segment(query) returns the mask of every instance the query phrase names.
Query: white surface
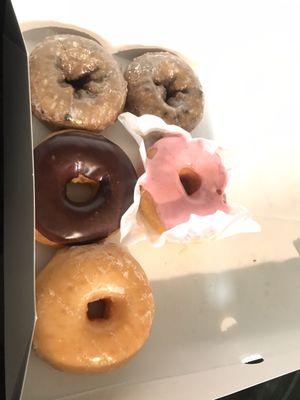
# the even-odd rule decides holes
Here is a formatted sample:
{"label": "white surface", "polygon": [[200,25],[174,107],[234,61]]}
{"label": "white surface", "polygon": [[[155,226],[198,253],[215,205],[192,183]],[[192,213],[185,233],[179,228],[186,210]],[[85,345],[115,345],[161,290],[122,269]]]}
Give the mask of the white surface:
{"label": "white surface", "polygon": [[[220,210],[212,214],[205,217],[191,214],[189,220],[179,225],[160,234],[148,228],[144,223],[139,221],[139,210],[141,198],[140,189],[147,175],[147,169],[146,172],[140,176],[135,186],[133,203],[122,217],[120,225],[120,232],[121,242],[123,245],[130,246],[144,240],[150,241],[154,247],[160,247],[167,243],[177,243],[186,244],[196,243],[200,244],[209,240],[225,238],[238,234],[245,233],[256,233],[261,231],[259,224],[251,218],[249,211],[240,205],[230,203],[231,213],[225,213]],[[218,143],[210,139],[196,137],[195,133],[193,138],[190,133],[174,125],[168,125],[159,117],[152,115],[143,115],[138,117],[128,112],[125,112],[119,115],[118,119],[138,144],[141,158],[146,169],[147,150],[156,141],[160,138],[172,134],[181,135],[188,140],[194,140],[201,141],[205,152],[212,154],[218,154],[222,159],[222,163],[227,170],[229,177],[232,172],[226,162],[223,149],[218,146]],[[230,186],[230,178],[227,187]],[[202,155],[198,155],[200,159]]]}
{"label": "white surface", "polygon": [[[293,242],[300,237],[300,142],[299,94],[300,90],[300,27],[298,21],[300,3],[296,1],[197,1],[187,0],[183,2],[159,1],[146,2],[136,1],[103,3],[98,1],[73,2],[64,0],[46,2],[13,0],[19,21],[49,19],[78,25],[95,32],[116,45],[139,43],[168,47],[181,52],[192,60],[203,85],[210,118],[204,121],[203,130],[235,151],[239,156],[239,170],[229,195],[231,199],[247,206],[262,225],[262,234],[243,235],[204,245],[182,246],[169,245],[162,249],[154,249],[144,243],[131,248],[132,253],[141,263],[151,278],[156,299],[157,313],[151,338],[141,353],[122,369],[114,373],[97,377],[79,377],[57,372],[32,355],[23,400],[55,399],[59,397],[102,388],[99,392],[69,398],[88,400],[112,399],[130,400],[200,398],[211,399],[299,368],[300,350],[299,346],[300,324],[299,314],[300,294],[300,259]],[[265,360],[261,365],[243,365],[240,360],[255,353],[261,354]]]}

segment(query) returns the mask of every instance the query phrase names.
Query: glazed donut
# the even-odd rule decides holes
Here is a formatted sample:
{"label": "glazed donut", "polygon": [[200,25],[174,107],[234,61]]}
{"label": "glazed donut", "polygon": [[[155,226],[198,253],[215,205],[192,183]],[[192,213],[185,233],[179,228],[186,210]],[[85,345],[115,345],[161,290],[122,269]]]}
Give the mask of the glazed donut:
{"label": "glazed donut", "polygon": [[33,346],[39,355],[57,369],[77,373],[95,373],[104,372],[119,367],[136,353],[143,345],[149,335],[154,314],[154,305],[152,293],[145,274],[141,267],[131,255],[115,245],[110,244],[102,245],[93,244],[89,245],[60,249],[46,267],[37,277],[36,286],[36,299],[37,321],[34,335]]}
{"label": "glazed donut", "polygon": [[[121,217],[133,201],[133,192],[137,177],[134,168],[126,154],[115,144],[102,136],[83,131],[66,130],[50,136],[36,147],[34,151],[35,173],[36,228],[38,240],[45,244],[56,244],[61,245],[79,243],[88,243],[106,237],[119,227]],[[70,182],[81,184],[86,183],[90,185],[92,192],[90,198],[85,201],[78,202],[68,198],[67,186]]]}
{"label": "glazed donut", "polygon": [[135,58],[129,65],[125,75],[128,85],[128,93],[126,103],[126,109],[130,112],[138,116],[145,114],[152,114],[161,117],[166,123],[177,125],[190,132],[200,122],[203,112],[203,93],[199,81],[190,67],[182,60],[178,57],[168,52],[151,52]]}
{"label": "glazed donut", "polygon": [[156,231],[161,233],[189,220],[192,214],[203,216],[213,214],[218,210],[229,212],[224,192],[227,182],[227,172],[218,153],[210,148],[208,142],[203,139],[188,139],[182,135],[166,136],[159,140],[149,149],[146,164],[146,172],[141,182],[141,192],[140,211],[149,225]]}
{"label": "glazed donut", "polygon": [[35,116],[39,119],[56,127],[84,129],[97,132],[102,130],[114,122],[124,106],[126,98],[126,84],[118,65],[112,56],[108,53],[95,41],[75,35],[56,35],[47,38],[35,47],[30,56],[30,77],[32,109]]}

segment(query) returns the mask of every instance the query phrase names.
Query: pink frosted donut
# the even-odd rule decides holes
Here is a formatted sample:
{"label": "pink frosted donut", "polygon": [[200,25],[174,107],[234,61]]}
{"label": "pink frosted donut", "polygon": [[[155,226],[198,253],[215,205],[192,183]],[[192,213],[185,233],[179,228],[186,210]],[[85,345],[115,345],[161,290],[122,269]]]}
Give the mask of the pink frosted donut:
{"label": "pink frosted donut", "polygon": [[149,149],[146,164],[146,173],[141,185],[141,195],[140,210],[152,228],[160,232],[170,229],[177,225],[185,222],[189,219],[191,214],[202,216],[213,214],[219,210],[225,212],[229,211],[224,192],[228,179],[227,172],[220,157],[205,139],[189,139],[180,135],[165,137],[159,140]]}

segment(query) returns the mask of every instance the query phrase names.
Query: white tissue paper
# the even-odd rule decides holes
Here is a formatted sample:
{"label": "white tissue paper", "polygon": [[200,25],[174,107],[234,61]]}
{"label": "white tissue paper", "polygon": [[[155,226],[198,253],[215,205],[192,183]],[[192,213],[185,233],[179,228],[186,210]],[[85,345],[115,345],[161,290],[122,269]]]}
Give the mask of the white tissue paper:
{"label": "white tissue paper", "polygon": [[[230,204],[231,213],[226,213],[220,210],[211,215],[203,216],[191,214],[189,220],[170,229],[164,232],[160,235],[148,226],[139,212],[140,197],[140,187],[146,175],[146,172],[139,177],[135,187],[134,194],[134,201],[121,219],[120,232],[120,240],[125,245],[130,245],[145,240],[149,240],[152,245],[156,247],[163,246],[166,242],[187,243],[199,242],[206,240],[228,237],[239,233],[260,232],[260,225],[252,219],[247,209],[241,206],[237,206]],[[142,161],[145,167],[147,155],[147,148],[152,146],[156,141],[171,134],[182,135],[189,139],[193,138],[188,132],[177,126],[166,124],[161,118],[151,115],[144,115],[139,117],[127,112],[119,115],[119,120],[133,138],[137,142]],[[230,175],[230,170],[226,156],[226,151],[224,151],[212,140],[201,138],[204,143],[206,148],[211,152],[217,152],[221,155],[223,163]]]}

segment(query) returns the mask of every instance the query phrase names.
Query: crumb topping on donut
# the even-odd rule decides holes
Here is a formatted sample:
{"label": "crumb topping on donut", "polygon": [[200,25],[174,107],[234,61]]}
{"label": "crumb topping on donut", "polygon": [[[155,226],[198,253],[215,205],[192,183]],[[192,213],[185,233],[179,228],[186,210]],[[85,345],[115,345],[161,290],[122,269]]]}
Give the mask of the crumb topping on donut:
{"label": "crumb topping on donut", "polygon": [[166,52],[149,52],[136,58],[130,63],[126,72],[125,77],[128,83],[128,92],[126,105],[127,110],[139,116],[145,114],[151,114],[159,116],[168,123],[178,125],[189,131],[193,129],[201,120],[203,112],[203,94],[201,86],[196,76],[190,67],[181,59],[173,54]]}
{"label": "crumb topping on donut", "polygon": [[113,122],[124,107],[126,96],[126,83],[115,59],[95,41],[74,35],[56,35],[47,38],[34,49],[30,56],[30,72],[32,108],[35,115],[41,120],[59,127],[71,127],[82,128],[95,131],[100,131]]}

